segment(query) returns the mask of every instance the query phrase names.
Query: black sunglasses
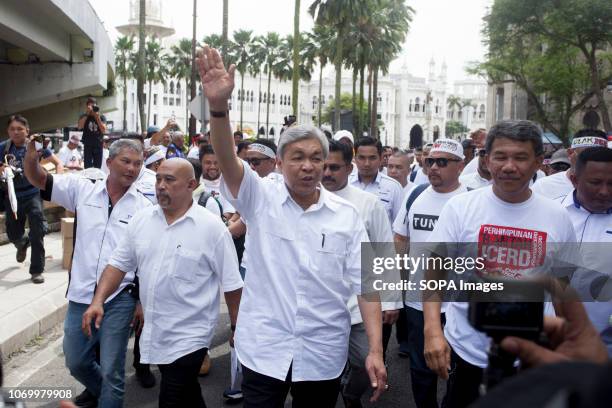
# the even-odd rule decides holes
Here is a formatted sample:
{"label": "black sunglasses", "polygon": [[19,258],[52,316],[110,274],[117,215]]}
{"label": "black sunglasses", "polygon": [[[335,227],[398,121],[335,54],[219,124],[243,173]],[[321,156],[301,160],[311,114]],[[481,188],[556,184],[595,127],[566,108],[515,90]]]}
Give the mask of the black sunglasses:
{"label": "black sunglasses", "polygon": [[247,158],[245,161],[249,164],[255,166],[253,167],[258,167],[262,162],[268,160],[273,160],[270,158],[265,159],[257,158]]}
{"label": "black sunglasses", "polygon": [[464,160],[458,159],[438,158],[426,158],[425,160],[425,164],[429,167],[433,166],[434,162],[439,168],[442,168],[447,167],[448,163],[451,162],[460,162]]}
{"label": "black sunglasses", "polygon": [[553,163],[555,164],[550,164],[550,167],[556,171],[558,171],[559,172],[568,170],[570,167],[571,166],[565,163]]}

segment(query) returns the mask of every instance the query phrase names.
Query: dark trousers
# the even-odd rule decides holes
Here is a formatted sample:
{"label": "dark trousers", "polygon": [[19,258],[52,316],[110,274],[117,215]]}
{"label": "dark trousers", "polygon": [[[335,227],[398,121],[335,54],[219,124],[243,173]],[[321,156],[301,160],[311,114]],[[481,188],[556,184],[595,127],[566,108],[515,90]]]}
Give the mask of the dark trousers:
{"label": "dark trousers", "polygon": [[137,371],[143,369],[147,369],[151,368],[149,364],[141,364],[140,361],[141,356],[140,351],[139,341],[140,339],[140,335],[139,333],[135,333],[134,347],[133,352],[134,359],[133,362],[133,366]]}
{"label": "dark trousers", "polygon": [[83,153],[84,159],[84,168],[88,168],[92,167],[101,168],[102,163],[103,151],[101,144],[100,146],[85,145]]}
{"label": "dark trousers", "polygon": [[[408,332],[406,324],[406,318],[404,309],[400,309],[400,315],[398,319],[395,324],[396,328],[396,338],[397,342],[400,347],[400,351],[406,351],[408,348]],[[383,354],[386,361],[386,352],[391,335],[392,331],[392,325],[387,324],[383,324]]]}
{"label": "dark trousers", "polygon": [[291,382],[291,367],[285,382],[256,372],[243,365],[243,377],[242,390],[244,398],[243,408],[282,408],[289,391],[292,397],[292,408],[331,408],[335,407],[340,388],[340,378],[330,380],[318,381],[309,381]]}
{"label": "dark trousers", "polygon": [[[438,408],[437,393],[437,375],[428,368],[424,355],[424,317],[423,312],[409,307],[405,307],[405,311],[408,336],[410,367],[412,391],[417,408]],[[443,327],[445,323],[445,315],[441,314],[441,321]]]}
{"label": "dark trousers", "polygon": [[[19,250],[29,243],[31,247],[31,261],[29,270],[30,274],[43,273],[45,265],[45,259],[44,236],[46,232],[46,222],[43,211],[41,195],[37,193],[32,196],[18,199],[18,203],[17,220],[13,215],[7,194],[5,197],[5,222],[7,235],[10,241]],[[29,225],[29,233],[27,238],[25,235],[25,226],[27,218]]]}
{"label": "dark trousers", "polygon": [[206,408],[198,379],[200,368],[208,350],[206,347],[186,355],[169,364],[158,364],[161,375],[159,402],[159,408],[181,408],[185,407],[196,408]]}
{"label": "dark trousers", "polygon": [[451,359],[451,370],[447,384],[447,391],[442,404],[443,408],[460,408],[467,407],[472,403],[479,398],[479,389],[483,376],[484,370],[467,362],[462,359],[452,350]]}

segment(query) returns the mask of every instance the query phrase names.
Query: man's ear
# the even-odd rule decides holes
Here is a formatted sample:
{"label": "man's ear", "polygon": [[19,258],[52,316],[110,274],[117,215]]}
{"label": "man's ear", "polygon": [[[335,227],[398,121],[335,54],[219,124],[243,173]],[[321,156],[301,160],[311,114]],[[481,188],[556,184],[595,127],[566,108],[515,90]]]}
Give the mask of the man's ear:
{"label": "man's ear", "polygon": [[576,175],[575,172],[571,171],[569,172],[568,172],[570,180],[572,183],[575,189],[577,188],[578,180]]}

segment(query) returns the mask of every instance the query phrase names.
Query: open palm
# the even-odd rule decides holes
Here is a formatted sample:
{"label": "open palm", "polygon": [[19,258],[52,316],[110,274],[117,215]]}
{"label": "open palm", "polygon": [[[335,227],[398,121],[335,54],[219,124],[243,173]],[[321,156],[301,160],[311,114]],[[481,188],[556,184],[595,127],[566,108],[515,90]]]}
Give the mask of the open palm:
{"label": "open palm", "polygon": [[209,100],[212,110],[216,106],[222,106],[226,104],[232,93],[234,86],[234,81],[235,65],[230,66],[228,70],[225,69],[222,59],[217,50],[206,46],[198,54],[196,61],[202,84],[204,94]]}

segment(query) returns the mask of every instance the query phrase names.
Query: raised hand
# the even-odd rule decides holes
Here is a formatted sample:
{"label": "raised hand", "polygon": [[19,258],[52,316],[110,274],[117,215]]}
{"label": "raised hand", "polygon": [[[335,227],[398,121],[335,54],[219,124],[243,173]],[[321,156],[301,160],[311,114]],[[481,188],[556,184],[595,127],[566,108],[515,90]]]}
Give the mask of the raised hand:
{"label": "raised hand", "polygon": [[196,58],[196,62],[201,80],[204,94],[209,101],[211,110],[227,110],[227,102],[231,97],[234,86],[235,65],[232,65],[226,70],[222,59],[218,51],[207,46],[204,46],[203,50],[199,50]]}

